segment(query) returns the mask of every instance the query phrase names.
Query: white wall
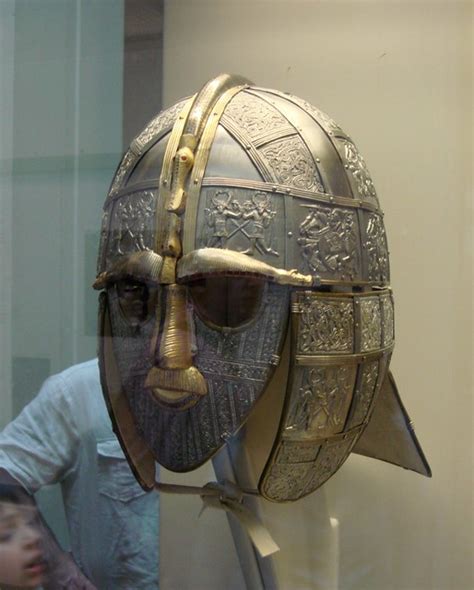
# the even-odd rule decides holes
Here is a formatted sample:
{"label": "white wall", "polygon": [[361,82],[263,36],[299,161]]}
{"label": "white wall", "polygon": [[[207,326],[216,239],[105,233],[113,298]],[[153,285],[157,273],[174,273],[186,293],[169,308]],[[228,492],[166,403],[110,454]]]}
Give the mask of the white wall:
{"label": "white wall", "polygon": [[[355,140],[368,162],[385,214],[392,262],[392,283],[396,300],[397,342],[392,366],[401,392],[433,470],[432,480],[365,458],[353,457],[319,493],[325,496],[331,515],[340,521],[339,588],[367,590],[467,590],[472,588],[473,505],[472,384],[472,44],[472,2],[451,1],[390,1],[176,0],[165,3],[164,106],[195,91],[209,78],[223,71],[243,74],[260,85],[291,91],[330,113]],[[175,518],[183,519],[183,505],[175,498],[163,498],[163,561],[174,559],[170,548],[187,542],[172,529]],[[207,567],[212,569],[222,556],[214,545],[207,555]],[[193,589],[211,588],[194,579]],[[205,538],[193,535],[193,543],[206,543]],[[190,507],[188,519],[194,519],[196,507]]]}

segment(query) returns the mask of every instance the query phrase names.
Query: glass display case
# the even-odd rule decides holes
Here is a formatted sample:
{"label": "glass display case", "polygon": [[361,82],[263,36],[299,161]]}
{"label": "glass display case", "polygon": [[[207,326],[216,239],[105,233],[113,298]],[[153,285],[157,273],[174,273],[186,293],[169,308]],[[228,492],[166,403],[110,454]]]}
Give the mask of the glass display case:
{"label": "glass display case", "polygon": [[[26,0],[3,0],[0,6],[1,78],[0,373],[0,464],[35,496],[41,511],[60,542],[98,589],[125,588],[197,589],[467,589],[472,587],[472,16],[471,2],[241,1],[62,0],[33,3]],[[434,474],[431,480],[360,455],[374,456],[426,474],[430,473],[402,404],[390,430],[384,421],[377,431],[376,447],[356,442],[371,416],[389,364]],[[309,400],[288,394],[285,411],[272,397],[288,378],[276,360],[285,357],[286,306],[291,314],[296,353],[290,374],[296,389],[312,391],[321,379],[342,399],[334,416],[322,402],[303,429],[300,406]],[[347,447],[331,478],[308,475],[307,466],[335,434]],[[164,412],[138,402],[127,412],[117,390],[138,400],[143,392],[128,379],[139,373]],[[253,374],[242,361],[243,340],[231,335],[260,317],[248,339],[255,343]],[[339,339],[328,349],[314,344],[326,323],[340,322]],[[375,364],[374,399],[362,413],[355,406]],[[209,403],[208,414],[189,410],[210,392],[227,397],[229,406]],[[298,452],[283,486],[278,457]],[[222,73],[234,75],[210,86],[193,110],[191,96]],[[144,360],[152,349],[168,372],[152,370]],[[304,325],[319,321],[322,327],[307,336],[316,348],[304,347]],[[368,321],[378,312],[379,340],[372,346]],[[174,391],[169,371],[182,370],[182,397]],[[202,129],[209,146],[205,162],[196,148]],[[273,340],[258,334],[279,321],[283,327]],[[216,351],[211,368],[198,354],[203,346]],[[172,229],[181,217],[186,236],[174,241]],[[203,449],[205,436],[219,423],[223,430]],[[264,475],[258,482],[274,436],[278,437]],[[407,432],[413,454],[408,460],[401,431]],[[156,325],[150,320],[161,303],[166,311]],[[186,372],[194,359],[202,381]],[[230,415],[227,430],[215,414],[220,411]],[[293,142],[286,161],[279,143]],[[135,251],[147,256],[131,260],[123,257]],[[206,274],[226,276],[214,285]],[[134,203],[128,203],[127,187],[133,186]],[[222,323],[221,340],[210,333]],[[170,420],[170,407],[182,417]],[[171,445],[182,436],[179,452]]]}

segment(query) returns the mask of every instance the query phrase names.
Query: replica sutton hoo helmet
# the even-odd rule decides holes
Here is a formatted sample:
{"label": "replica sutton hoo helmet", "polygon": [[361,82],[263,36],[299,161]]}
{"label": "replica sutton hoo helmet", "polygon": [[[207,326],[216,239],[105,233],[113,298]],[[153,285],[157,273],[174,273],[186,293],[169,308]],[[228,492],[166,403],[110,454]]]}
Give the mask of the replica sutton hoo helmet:
{"label": "replica sutton hoo helmet", "polygon": [[[389,260],[382,214],[366,164],[352,141],[330,117],[296,96],[256,87],[242,77],[223,75],[207,83],[199,93],[161,113],[135,138],[117,170],[104,209],[96,288],[103,290],[100,300],[100,362],[102,386],[116,432],[138,481],[148,490],[154,485],[154,460],[173,471],[190,471],[208,460],[240,429],[271,384],[280,397],[278,415],[265,417],[273,425],[272,443],[259,478],[259,494],[273,501],[295,500],[319,488],[342,464],[352,451],[383,459],[427,475],[431,474],[388,370],[394,339],[393,297],[389,285]],[[276,368],[284,362],[289,370],[274,377]],[[289,353],[281,360],[285,339]]]}

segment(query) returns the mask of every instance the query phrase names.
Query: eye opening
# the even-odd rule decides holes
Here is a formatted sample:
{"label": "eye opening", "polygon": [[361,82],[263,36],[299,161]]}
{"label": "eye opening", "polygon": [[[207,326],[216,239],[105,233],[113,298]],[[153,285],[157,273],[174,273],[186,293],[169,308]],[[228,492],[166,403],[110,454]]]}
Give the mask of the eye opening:
{"label": "eye opening", "polygon": [[152,317],[157,304],[158,290],[156,285],[142,281],[130,276],[124,276],[111,283],[109,287],[114,288],[116,293],[119,306],[122,316],[130,325],[134,327],[142,325]]}
{"label": "eye opening", "polygon": [[254,321],[260,309],[266,286],[266,280],[260,277],[233,274],[233,275],[201,276],[192,280],[187,283],[192,303],[199,317],[208,325],[213,328],[231,330],[240,329]]}

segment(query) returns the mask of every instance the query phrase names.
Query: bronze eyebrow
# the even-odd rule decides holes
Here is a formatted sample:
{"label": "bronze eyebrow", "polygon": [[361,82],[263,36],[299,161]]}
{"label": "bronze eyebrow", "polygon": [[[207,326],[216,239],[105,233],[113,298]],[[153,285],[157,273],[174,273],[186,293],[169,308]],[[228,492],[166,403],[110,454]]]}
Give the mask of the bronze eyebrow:
{"label": "bronze eyebrow", "polygon": [[183,281],[212,276],[251,276],[264,279],[282,285],[311,287],[313,283],[313,276],[299,273],[295,270],[289,270],[273,267],[261,261],[250,257],[240,252],[216,248],[205,248],[193,251],[184,256],[178,261],[177,270],[177,279]]}

